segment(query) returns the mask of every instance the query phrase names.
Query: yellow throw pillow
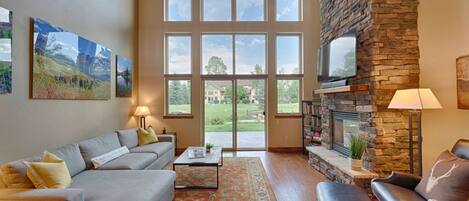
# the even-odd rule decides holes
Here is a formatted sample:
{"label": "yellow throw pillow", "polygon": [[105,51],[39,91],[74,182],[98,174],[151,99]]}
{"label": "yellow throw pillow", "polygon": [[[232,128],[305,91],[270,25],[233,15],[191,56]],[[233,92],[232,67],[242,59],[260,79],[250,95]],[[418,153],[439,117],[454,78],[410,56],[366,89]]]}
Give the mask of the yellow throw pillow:
{"label": "yellow throw pillow", "polygon": [[152,128],[151,126],[146,129],[146,130],[153,135],[156,136],[156,142],[158,142],[159,141],[156,133],[154,129],[153,130],[153,126]]}
{"label": "yellow throw pillow", "polygon": [[140,128],[139,128],[138,132],[138,136],[139,146],[158,142],[158,139],[153,129],[149,129],[148,131],[144,129]]}
{"label": "yellow throw pillow", "polygon": [[28,165],[27,176],[32,182],[36,188],[40,189],[45,188],[50,188],[63,189],[68,187],[71,183],[71,177],[69,171],[65,162],[61,159],[52,153],[45,151],[41,162],[24,162]]}

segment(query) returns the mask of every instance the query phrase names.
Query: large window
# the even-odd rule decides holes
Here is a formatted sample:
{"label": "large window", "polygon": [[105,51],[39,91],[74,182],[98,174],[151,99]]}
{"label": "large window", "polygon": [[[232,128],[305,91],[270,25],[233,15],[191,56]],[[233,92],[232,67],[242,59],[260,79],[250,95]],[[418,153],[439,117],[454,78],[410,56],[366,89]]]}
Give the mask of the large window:
{"label": "large window", "polygon": [[192,43],[191,35],[185,34],[167,34],[165,42],[166,46],[165,76],[166,84],[166,115],[191,115],[191,85],[192,61],[191,41]]}
{"label": "large window", "polygon": [[191,9],[192,11],[192,6],[191,1],[193,0],[166,0],[166,2],[165,7],[166,5],[165,20],[168,21],[190,21],[192,20]]}
{"label": "large window", "polygon": [[286,114],[299,113],[299,105],[301,94],[301,81],[303,69],[302,68],[302,48],[301,35],[297,34],[278,34],[276,40],[276,62],[277,84],[277,113],[282,114]]}
{"label": "large window", "polygon": [[276,20],[279,21],[301,21],[302,9],[301,0],[276,0]]}
{"label": "large window", "polygon": [[266,74],[266,34],[202,34],[202,73],[205,75],[230,75],[234,74],[241,75],[259,75]]}

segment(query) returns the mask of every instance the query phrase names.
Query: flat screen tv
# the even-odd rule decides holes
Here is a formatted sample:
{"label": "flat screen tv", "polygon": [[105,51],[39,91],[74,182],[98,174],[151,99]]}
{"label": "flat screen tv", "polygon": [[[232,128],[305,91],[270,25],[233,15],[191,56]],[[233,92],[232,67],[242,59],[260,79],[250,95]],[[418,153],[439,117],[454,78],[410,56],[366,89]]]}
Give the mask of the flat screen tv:
{"label": "flat screen tv", "polygon": [[328,44],[324,45],[319,49],[318,54],[318,82],[323,83],[337,81],[352,77],[356,75],[356,68],[357,70],[356,61],[356,32],[357,31],[353,30],[333,40]]}

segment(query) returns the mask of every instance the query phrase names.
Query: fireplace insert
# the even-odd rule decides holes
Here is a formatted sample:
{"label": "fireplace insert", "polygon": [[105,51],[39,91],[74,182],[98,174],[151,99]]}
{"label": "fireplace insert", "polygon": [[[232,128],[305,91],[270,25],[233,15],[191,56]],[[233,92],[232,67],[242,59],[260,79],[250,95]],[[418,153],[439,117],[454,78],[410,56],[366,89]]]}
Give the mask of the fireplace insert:
{"label": "fireplace insert", "polygon": [[358,113],[352,112],[332,111],[332,119],[331,123],[332,133],[332,149],[344,155],[349,156],[350,139],[350,135],[359,135],[359,120]]}

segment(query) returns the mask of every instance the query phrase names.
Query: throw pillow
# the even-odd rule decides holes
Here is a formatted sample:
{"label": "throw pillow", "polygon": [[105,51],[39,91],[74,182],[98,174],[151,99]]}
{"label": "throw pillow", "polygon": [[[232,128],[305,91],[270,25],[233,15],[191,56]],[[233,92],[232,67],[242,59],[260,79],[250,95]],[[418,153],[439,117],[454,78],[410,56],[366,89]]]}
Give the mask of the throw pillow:
{"label": "throw pillow", "polygon": [[469,161],[458,157],[448,151],[444,151],[438,158],[427,175],[422,179],[415,189],[418,193],[428,200],[432,199],[444,201],[469,201]]}
{"label": "throw pillow", "polygon": [[52,188],[63,189],[68,187],[71,183],[71,177],[69,171],[65,162],[61,159],[52,153],[45,151],[41,162],[24,162],[28,166],[27,173],[28,178],[30,179],[36,188]]}
{"label": "throw pillow", "polygon": [[129,153],[128,147],[124,146],[120,148],[119,148],[105,154],[92,158],[91,160],[95,168],[98,168],[110,161],[115,159],[125,154]]}
{"label": "throw pillow", "polygon": [[149,126],[146,130],[153,135],[155,135],[156,137],[157,143],[159,141],[158,137],[157,136],[158,136],[155,131],[153,127],[151,126]]}
{"label": "throw pillow", "polygon": [[6,185],[3,180],[2,175],[0,172],[0,189],[5,188],[7,188]]}
{"label": "throw pillow", "polygon": [[139,127],[138,134],[139,146],[149,144],[158,142],[158,140],[156,134],[151,132],[152,128],[150,131],[150,132],[144,129],[140,128]]}

